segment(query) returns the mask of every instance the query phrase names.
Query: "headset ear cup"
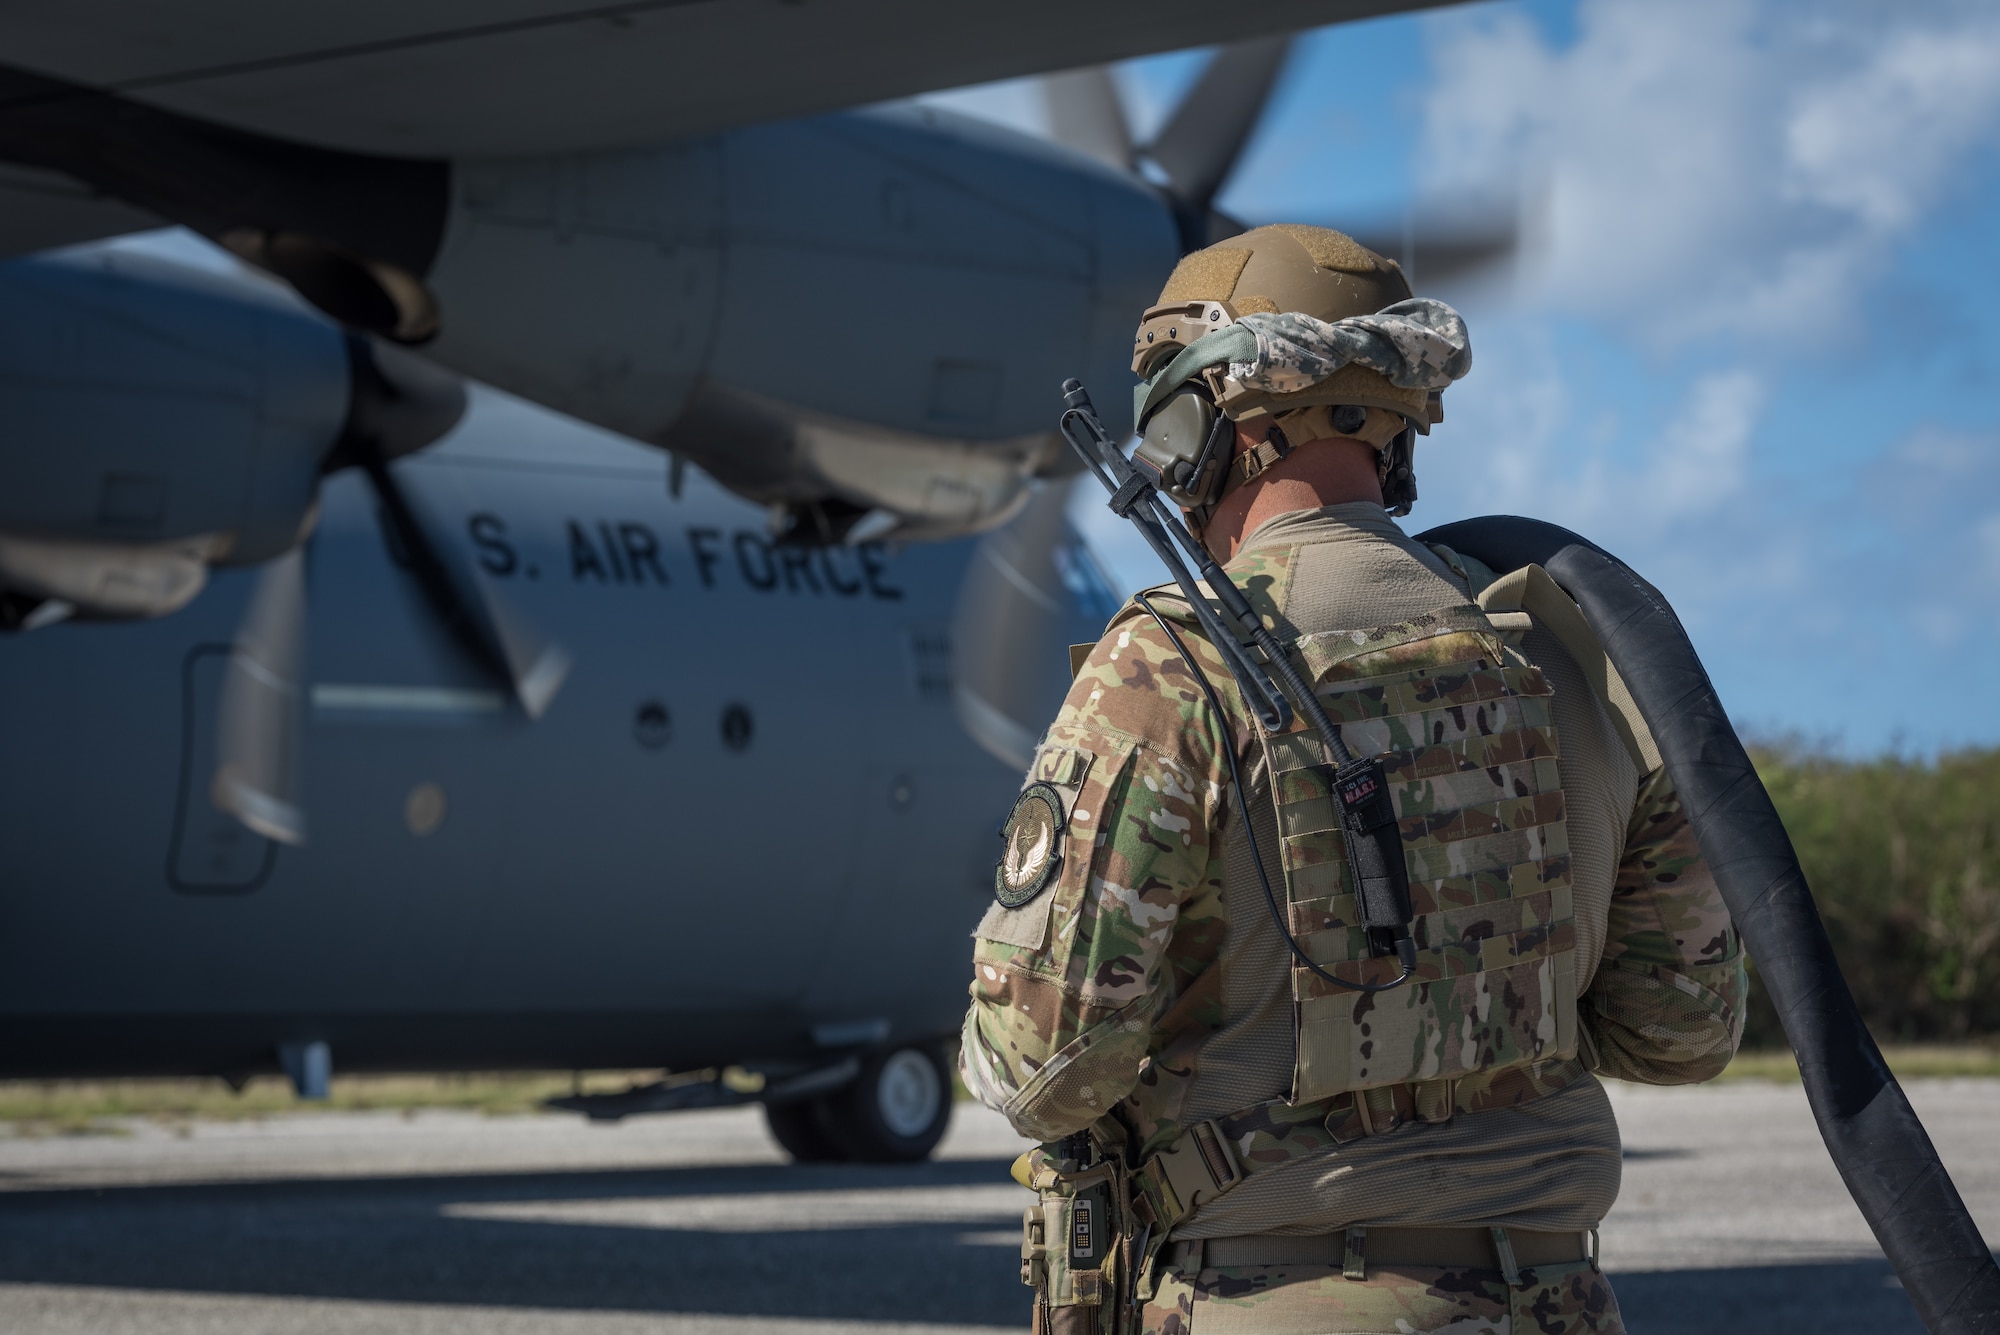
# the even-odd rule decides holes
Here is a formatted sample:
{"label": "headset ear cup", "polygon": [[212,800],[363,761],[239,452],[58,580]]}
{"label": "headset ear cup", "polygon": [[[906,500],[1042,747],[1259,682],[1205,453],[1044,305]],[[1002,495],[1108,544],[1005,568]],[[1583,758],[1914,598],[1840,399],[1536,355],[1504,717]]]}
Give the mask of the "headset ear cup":
{"label": "headset ear cup", "polygon": [[1197,492],[1191,491],[1197,505],[1211,508],[1219,499],[1225,483],[1227,469],[1233,450],[1234,422],[1208,405],[1212,417],[1196,472]]}
{"label": "headset ear cup", "polygon": [[1234,426],[1202,392],[1191,387],[1167,396],[1148,416],[1140,429],[1140,440],[1132,460],[1154,476],[1161,491],[1183,508],[1192,509],[1212,503],[1219,492],[1229,458]]}
{"label": "headset ear cup", "polygon": [[1392,516],[1400,517],[1409,514],[1418,496],[1413,464],[1415,429],[1409,428],[1396,436],[1384,451],[1381,481],[1385,509]]}

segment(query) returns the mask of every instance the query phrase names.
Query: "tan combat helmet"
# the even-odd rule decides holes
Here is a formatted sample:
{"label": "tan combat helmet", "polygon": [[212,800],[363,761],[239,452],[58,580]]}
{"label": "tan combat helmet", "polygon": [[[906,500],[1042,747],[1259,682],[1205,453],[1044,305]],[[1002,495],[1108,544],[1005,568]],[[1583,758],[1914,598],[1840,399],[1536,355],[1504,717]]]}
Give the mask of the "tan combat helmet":
{"label": "tan combat helmet", "polygon": [[[1145,312],[1135,337],[1133,370],[1143,378],[1162,368],[1165,359],[1202,335],[1251,313],[1300,312],[1325,321],[1375,313],[1413,295],[1399,265],[1332,229],[1296,224],[1276,224],[1261,227],[1184,256],[1169,278],[1156,304]],[[1350,364],[1308,389],[1282,395],[1242,389],[1217,393],[1217,406],[1235,420],[1319,405],[1355,405],[1401,413],[1422,431],[1443,418],[1431,393],[1397,387],[1373,369]]]}

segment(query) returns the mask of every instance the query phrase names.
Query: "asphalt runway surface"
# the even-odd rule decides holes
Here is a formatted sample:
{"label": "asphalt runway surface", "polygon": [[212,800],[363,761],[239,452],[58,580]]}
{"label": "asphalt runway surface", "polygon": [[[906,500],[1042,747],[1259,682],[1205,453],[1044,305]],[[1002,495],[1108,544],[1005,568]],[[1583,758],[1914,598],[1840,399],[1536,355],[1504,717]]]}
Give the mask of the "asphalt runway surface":
{"label": "asphalt runway surface", "polygon": [[[596,1127],[563,1115],[490,1118],[464,1113],[291,1115],[247,1123],[129,1124],[120,1135],[0,1139],[0,1331],[18,1335],[738,1335],[761,1332],[1026,1330],[1028,1296],[1016,1280],[1018,1220],[1026,1196],[1005,1174],[1021,1144],[994,1115],[962,1105],[938,1160],[909,1168],[787,1166],[753,1110],[689,1113]],[[1920,1328],[1824,1153],[1798,1086],[1749,1082],[1685,1091],[1612,1085],[1628,1152],[1622,1198],[1603,1231],[1604,1255],[1632,1329],[1645,1335],[1920,1332]],[[2000,1236],[2000,1081],[1912,1081],[1909,1093],[1990,1241]]]}

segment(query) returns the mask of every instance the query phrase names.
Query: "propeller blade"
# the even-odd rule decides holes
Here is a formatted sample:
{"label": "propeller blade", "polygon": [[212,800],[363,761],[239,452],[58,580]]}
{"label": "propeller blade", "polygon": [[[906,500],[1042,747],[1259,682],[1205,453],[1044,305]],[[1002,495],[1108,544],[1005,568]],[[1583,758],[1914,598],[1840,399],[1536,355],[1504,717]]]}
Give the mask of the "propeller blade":
{"label": "propeller blade", "polygon": [[1517,219],[1509,214],[1497,214],[1490,217],[1457,221],[1449,224],[1421,225],[1399,229],[1371,228],[1351,233],[1358,242],[1382,255],[1398,260],[1413,288],[1422,283],[1427,290],[1468,277],[1512,259],[1520,245],[1520,229]]}
{"label": "propeller blade", "polygon": [[468,406],[467,392],[460,378],[414,355],[362,335],[349,333],[346,339],[350,373],[349,409],[341,434],[321,466],[324,473],[348,466],[368,466],[371,461],[399,458],[430,445],[450,431],[463,418]]}
{"label": "propeller blade", "polygon": [[505,596],[463,545],[444,539],[452,529],[442,509],[423,487],[404,486],[388,463],[377,458],[364,468],[380,503],[382,512],[423,594],[447,629],[478,662],[508,685],[529,719],[541,718],[564,682],[573,660],[565,648],[547,636]]}
{"label": "propeller blade", "polygon": [[554,697],[571,665],[568,653],[539,632],[525,615],[514,608],[460,545],[447,539],[452,527],[419,487],[403,485],[391,462],[430,445],[457,424],[468,407],[465,388],[458,378],[414,355],[358,335],[349,336],[353,389],[348,422],[328,466],[360,466],[378,499],[380,511],[425,598],[453,636],[489,672],[507,682],[529,718],[539,718]]}
{"label": "propeller blade", "polygon": [[1212,245],[1252,229],[1251,225],[1218,210],[1210,209],[1208,216],[1207,234],[1203,245]]}
{"label": "propeller blade", "polygon": [[1058,142],[1127,173],[1135,167],[1134,146],[1124,108],[1109,67],[1098,65],[1045,75],[1041,85],[1052,137]]}
{"label": "propeller blade", "polygon": [[1212,60],[1161,131],[1142,152],[1167,175],[1168,187],[1183,223],[1183,242],[1189,250],[1206,244],[1210,208],[1260,118],[1291,47],[1290,37],[1262,38],[1222,48]]}
{"label": "propeller blade", "polygon": [[[217,743],[218,764],[210,790],[215,805],[261,835],[288,844],[304,843],[306,823],[300,796],[306,601],[304,548],[302,542],[264,567],[236,638],[222,688]],[[348,413],[341,431],[320,465],[322,475],[348,465],[363,467],[383,499],[385,511],[402,516],[398,534],[407,552],[429,554],[429,566],[436,566],[435,549],[412,518],[388,476],[388,461],[427,446],[450,430],[465,414],[468,399],[462,382],[450,374],[373,339],[351,333],[347,337],[350,374]],[[525,696],[546,703],[562,673],[530,672]]]}
{"label": "propeller blade", "polygon": [[[304,843],[306,824],[300,796],[306,603],[304,548],[301,544],[269,563],[261,574],[236,638],[222,688],[217,743],[218,764],[210,790],[215,805],[261,835],[288,844]],[[464,415],[468,399],[458,378],[372,339],[349,333],[350,390],[347,420],[321,465],[322,474],[353,464],[386,477],[387,461],[426,446],[444,434]],[[420,536],[405,547],[415,551]]]}
{"label": "propeller blade", "polygon": [[303,547],[295,547],[266,565],[259,577],[245,618],[238,631],[222,685],[218,731],[218,763],[210,791],[214,804],[262,836],[294,846],[305,842],[305,819],[299,793],[305,618],[305,559]]}
{"label": "propeller blade", "polygon": [[1066,516],[1070,485],[1051,481],[1038,487],[1015,519],[981,539],[959,596],[952,630],[954,703],[962,725],[979,745],[1013,768],[1025,768],[1050,714],[1067,689],[1070,676],[1064,650],[1073,634],[1096,634],[1080,617],[1062,562],[1081,559]]}

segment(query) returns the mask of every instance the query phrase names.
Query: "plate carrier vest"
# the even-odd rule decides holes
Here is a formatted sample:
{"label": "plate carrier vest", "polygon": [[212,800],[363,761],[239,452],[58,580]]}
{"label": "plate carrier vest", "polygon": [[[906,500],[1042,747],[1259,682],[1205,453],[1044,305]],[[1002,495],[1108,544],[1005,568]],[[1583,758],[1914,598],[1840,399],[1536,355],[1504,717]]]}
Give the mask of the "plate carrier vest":
{"label": "plate carrier vest", "polygon": [[[1418,968],[1405,986],[1374,994],[1345,990],[1294,964],[1295,1105],[1382,1086],[1489,1074],[1577,1051],[1576,961],[1570,868],[1550,690],[1541,671],[1512,649],[1478,606],[1465,605],[1374,630],[1308,634],[1292,647],[1303,673],[1354,754],[1381,756],[1391,786],[1410,880]],[[1357,912],[1329,777],[1333,760],[1310,725],[1300,718],[1287,733],[1259,737],[1267,762],[1291,930],[1311,959],[1338,976],[1372,984],[1389,981],[1400,971],[1395,958],[1372,956]]]}

